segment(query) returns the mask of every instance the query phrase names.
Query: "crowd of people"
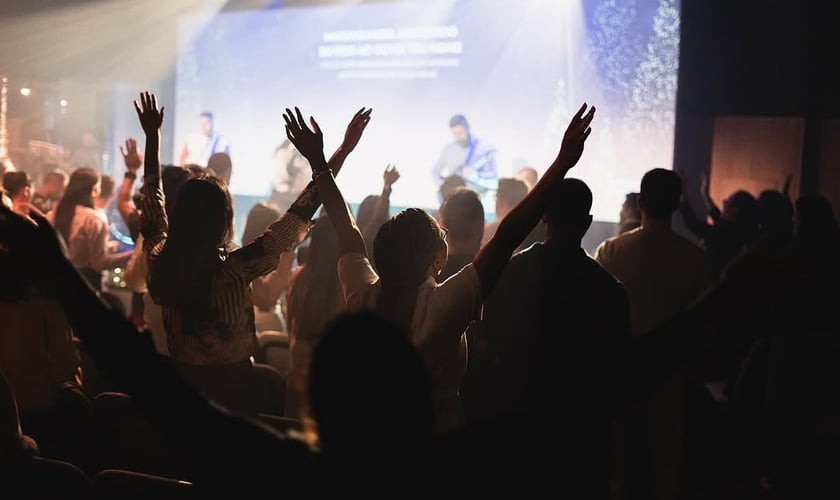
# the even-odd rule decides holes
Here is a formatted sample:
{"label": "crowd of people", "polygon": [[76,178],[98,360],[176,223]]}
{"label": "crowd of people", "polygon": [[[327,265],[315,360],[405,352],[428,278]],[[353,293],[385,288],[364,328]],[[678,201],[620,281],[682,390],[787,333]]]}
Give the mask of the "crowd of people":
{"label": "crowd of people", "polygon": [[[410,207],[390,217],[390,195],[400,176],[395,166],[384,169],[382,191],[365,199],[354,215],[335,180],[374,115],[362,107],[350,120],[339,148],[327,157],[320,125],[294,107],[283,114],[288,141],[311,168],[311,182],[281,209],[267,200],[252,207],[239,245],[234,235],[229,161],[203,167],[161,166],[160,147],[164,113],[154,94],[142,93],[135,106],[145,137],[143,154],[131,138],[122,150],[127,173],[121,185],[87,167],[47,172],[36,189],[26,172],[5,173],[0,218],[0,373],[0,470],[33,498],[68,486],[72,475],[81,498],[88,480],[114,468],[172,487],[190,482],[189,494],[205,498],[238,498],[253,494],[322,494],[334,491],[403,495],[448,491],[469,494],[515,491],[519,494],[611,499],[812,498],[836,496],[838,417],[837,323],[831,309],[836,302],[840,232],[829,200],[811,193],[792,200],[788,189],[732,193],[719,209],[709,200],[709,214],[695,215],[683,190],[686,174],[659,168],[648,171],[621,208],[619,231],[589,256],[580,245],[592,222],[593,194],[585,182],[567,176],[582,156],[596,111],[585,103],[571,119],[555,159],[539,178],[533,170],[499,180],[495,222],[487,222],[479,194],[463,185],[441,190],[441,207],[433,213]],[[134,242],[133,250],[117,252],[109,240],[109,221],[103,210],[113,201]],[[133,300],[124,308],[103,287],[102,271],[123,267]],[[283,361],[273,363],[266,357],[265,338],[278,338],[287,346]],[[702,245],[682,237],[671,221],[680,216]]]}

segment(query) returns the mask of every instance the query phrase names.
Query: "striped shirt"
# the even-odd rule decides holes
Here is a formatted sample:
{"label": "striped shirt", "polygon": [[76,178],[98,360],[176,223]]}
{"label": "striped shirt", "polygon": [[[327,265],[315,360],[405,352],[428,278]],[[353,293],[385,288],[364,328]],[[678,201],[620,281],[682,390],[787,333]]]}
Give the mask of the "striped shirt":
{"label": "striped shirt", "polygon": [[[224,364],[245,361],[254,353],[256,344],[251,282],[277,268],[281,254],[291,250],[305,237],[310,222],[288,211],[283,217],[271,224],[265,232],[253,242],[231,252],[220,262],[211,278],[207,307],[199,319],[173,306],[162,305],[162,314],[170,355],[173,360],[190,365]],[[164,197],[160,181],[152,179],[141,188],[141,230],[144,240],[143,250],[147,257],[150,274],[154,272],[157,259],[166,243],[168,223],[164,209]],[[151,296],[157,304],[159,297]]]}

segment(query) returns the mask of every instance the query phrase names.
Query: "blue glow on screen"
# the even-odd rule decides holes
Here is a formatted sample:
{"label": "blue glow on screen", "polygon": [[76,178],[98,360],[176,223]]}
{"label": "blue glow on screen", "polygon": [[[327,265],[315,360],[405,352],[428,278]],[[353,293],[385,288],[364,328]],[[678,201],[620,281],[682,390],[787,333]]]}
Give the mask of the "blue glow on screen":
{"label": "blue glow on screen", "polygon": [[511,175],[525,165],[542,172],[555,156],[569,116],[585,101],[599,108],[583,160],[569,175],[585,180],[593,190],[595,219],[615,221],[626,192],[637,191],[642,174],[652,167],[671,167],[672,160],[679,43],[679,1],[672,0],[426,0],[228,12],[209,17],[195,16],[180,19],[175,112],[175,153],[196,129],[200,112],[213,111],[217,128],[230,142],[234,166],[231,190],[239,195],[268,196],[276,177],[274,151],[284,140],[282,110],[297,105],[317,118],[324,131],[327,155],[340,143],[348,119],[362,106],[374,107],[373,120],[338,181],[349,202],[357,202],[381,189],[382,171],[389,162],[397,165],[403,176],[392,193],[392,205],[438,207],[437,190],[431,171],[443,147],[452,140],[448,119],[457,113],[467,116],[473,133],[495,149],[500,176]]}

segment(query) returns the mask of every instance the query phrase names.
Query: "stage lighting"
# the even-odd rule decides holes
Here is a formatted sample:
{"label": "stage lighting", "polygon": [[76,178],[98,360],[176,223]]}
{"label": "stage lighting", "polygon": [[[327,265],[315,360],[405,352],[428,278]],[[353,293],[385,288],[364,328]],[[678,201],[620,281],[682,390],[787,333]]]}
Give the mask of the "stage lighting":
{"label": "stage lighting", "polygon": [[22,95],[26,97],[27,97],[31,95],[31,89],[27,87],[24,87],[20,89],[21,96]]}

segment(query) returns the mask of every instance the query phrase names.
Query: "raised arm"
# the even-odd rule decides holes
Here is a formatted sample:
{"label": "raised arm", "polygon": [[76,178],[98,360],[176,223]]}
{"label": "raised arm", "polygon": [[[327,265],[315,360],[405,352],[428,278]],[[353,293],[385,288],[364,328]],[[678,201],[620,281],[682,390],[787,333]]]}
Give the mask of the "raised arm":
{"label": "raised arm", "polygon": [[145,92],[140,95],[140,103],[134,100],[134,106],[146,137],[144,168],[144,186],[149,185],[160,186],[161,173],[160,150],[160,132],[164,117],[165,107],[158,108],[157,102],[155,94],[149,92]]}
{"label": "raised arm", "polygon": [[715,203],[710,194],[710,188],[708,175],[704,172],[701,172],[700,185],[701,196],[707,213],[712,219],[715,224],[720,223],[721,213],[720,208]]}
{"label": "raised arm", "polygon": [[146,138],[144,165],[144,181],[141,190],[141,232],[144,238],[144,252],[151,253],[156,252],[166,236],[168,224],[164,207],[165,201],[162,186],[160,156],[160,131],[164,117],[164,108],[158,109],[155,95],[145,91],[140,96],[140,103],[134,100],[134,106]]}
{"label": "raised arm", "polygon": [[[37,225],[13,213],[4,207],[0,207],[0,245],[10,250],[9,257],[24,265],[31,257],[41,264],[35,272],[27,274],[27,278],[57,299],[78,336],[104,373],[132,397],[138,408],[182,461],[189,479],[205,494],[234,497],[253,494],[265,490],[273,479],[272,471],[283,470],[292,471],[293,481],[304,480],[310,470],[307,450],[301,443],[285,439],[260,425],[235,416],[208,401],[179,375],[173,367],[156,353],[148,335],[139,332],[121,315],[104,304],[63,255],[54,230],[44,219],[36,215],[32,217]],[[234,462],[229,460],[231,456],[239,457]]]}
{"label": "raised arm", "polygon": [[132,220],[137,216],[137,208],[133,200],[133,189],[135,181],[137,177],[137,173],[142,163],[139,153],[137,151],[137,144],[135,139],[130,138],[125,141],[125,148],[120,145],[120,151],[123,157],[126,170],[125,175],[118,194],[117,205],[119,212],[127,226],[131,227],[133,223]]}
{"label": "raised arm", "polygon": [[[306,124],[302,114],[299,109],[295,107],[295,113],[287,108],[283,118],[286,122],[286,130],[288,138],[295,146],[308,160],[313,171],[313,177],[319,194],[326,210],[336,230],[339,241],[339,250],[341,254],[350,253],[360,253],[366,256],[366,250],[364,240],[346,203],[342,194],[336,184],[333,173],[329,168],[323,153],[323,135],[316,121],[310,116],[311,130]],[[358,129],[360,136],[370,119],[371,110],[362,108],[353,118],[350,125]]]}
{"label": "raised arm", "polygon": [[[230,262],[239,268],[247,281],[253,281],[258,277],[268,274],[278,266],[281,254],[290,251],[305,238],[308,224],[321,204],[320,192],[313,180],[303,191],[283,216],[269,226],[267,230],[254,241],[230,255]],[[357,145],[367,121],[361,112],[356,115],[348,126],[344,140],[329,162],[324,161],[322,142],[319,157],[324,169],[329,168],[331,172],[337,173],[341,168],[347,156]]]}
{"label": "raised arm", "polygon": [[[327,164],[333,175],[338,175],[347,157],[357,146],[369,118],[369,113],[362,108],[353,118],[347,127],[344,139],[342,143],[329,160]],[[305,220],[311,219],[322,203],[321,197],[316,187],[316,183],[313,179],[301,193],[288,211],[297,215]]]}
{"label": "raised arm", "polygon": [[388,220],[390,209],[390,196],[393,184],[399,180],[400,174],[396,167],[389,164],[386,168],[383,174],[383,189],[376,202],[368,221],[360,228],[368,250],[372,249],[372,244],[379,227]]}
{"label": "raised arm", "polygon": [[[711,227],[705,220],[705,216],[702,220],[696,214],[685,191],[685,186],[689,185],[690,178],[685,169],[675,166],[674,171],[681,177],[683,188],[683,192],[678,210],[683,220],[685,227],[698,238],[706,238],[711,228]],[[708,179],[704,174],[700,179],[700,192],[704,205],[708,212],[710,200],[708,194]]]}
{"label": "raised arm", "polygon": [[560,151],[557,157],[540,180],[526,196],[499,224],[497,231],[488,243],[481,248],[473,263],[480,280],[484,297],[489,295],[514,251],[534,228],[544,212],[544,204],[552,189],[578,161],[583,151],[585,141],[591,131],[589,127],[596,109],[592,107],[588,111],[585,103],[572,119],[565,133]]}

